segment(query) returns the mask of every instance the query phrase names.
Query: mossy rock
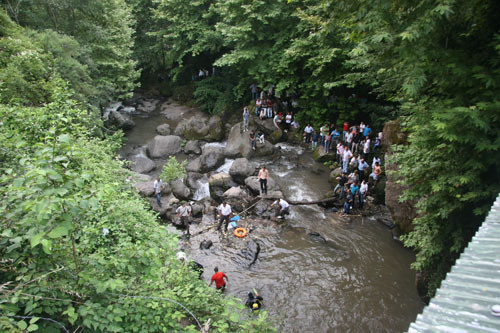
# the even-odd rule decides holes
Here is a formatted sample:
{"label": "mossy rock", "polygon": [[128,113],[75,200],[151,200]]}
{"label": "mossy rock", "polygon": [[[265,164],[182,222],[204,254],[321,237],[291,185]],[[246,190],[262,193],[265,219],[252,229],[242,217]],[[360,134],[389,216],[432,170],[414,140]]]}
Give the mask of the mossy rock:
{"label": "mossy rock", "polygon": [[314,150],[313,154],[313,158],[318,162],[322,162],[321,163],[329,161],[335,161],[336,159],[335,153],[332,151],[325,153],[323,147],[318,147]]}
{"label": "mossy rock", "polygon": [[268,135],[266,139],[268,139],[270,142],[274,144],[279,142],[281,141],[283,136],[283,132],[282,131],[277,129],[269,135]]}

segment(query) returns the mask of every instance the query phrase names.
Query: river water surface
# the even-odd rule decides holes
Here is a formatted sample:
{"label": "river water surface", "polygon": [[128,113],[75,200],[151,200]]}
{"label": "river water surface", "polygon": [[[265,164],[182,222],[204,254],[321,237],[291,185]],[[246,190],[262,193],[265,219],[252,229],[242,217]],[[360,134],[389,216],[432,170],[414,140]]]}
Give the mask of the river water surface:
{"label": "river water surface", "polygon": [[[215,265],[229,276],[229,280],[226,292],[244,300],[248,292],[255,288],[263,296],[265,307],[279,332],[404,332],[424,306],[414,287],[415,275],[409,265],[415,260],[412,252],[393,241],[389,229],[370,217],[356,217],[346,220],[315,205],[311,206],[292,206],[290,216],[280,225],[279,232],[272,232],[258,238],[261,250],[258,260],[249,268],[241,264],[231,247],[231,243],[224,238],[216,239],[211,249],[202,251],[198,247],[203,235],[193,237],[182,245],[190,256],[205,267],[203,278],[208,284]],[[272,177],[277,181],[286,197],[295,200],[308,200],[319,199],[332,188],[328,181],[328,170],[312,160],[310,153],[299,147],[282,145],[284,153],[280,159],[272,162],[263,160],[257,162],[267,164]],[[123,149],[123,155],[131,154],[137,147],[145,144],[153,137],[156,126],[167,121],[159,113],[149,118],[135,118],[137,126],[126,134],[129,139]],[[308,236],[307,232],[317,232],[327,239],[326,243],[313,242]],[[197,192],[200,200],[206,193],[206,188]],[[232,161],[227,159],[222,169],[229,167]]]}

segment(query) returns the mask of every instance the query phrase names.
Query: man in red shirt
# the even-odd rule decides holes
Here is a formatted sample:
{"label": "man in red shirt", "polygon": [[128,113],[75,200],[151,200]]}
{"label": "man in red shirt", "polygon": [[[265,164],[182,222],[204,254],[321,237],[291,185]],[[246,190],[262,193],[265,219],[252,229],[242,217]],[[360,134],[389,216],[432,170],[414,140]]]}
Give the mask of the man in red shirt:
{"label": "man in red shirt", "polygon": [[[228,277],[222,272],[219,272],[217,267],[214,268],[215,274],[212,275],[211,282],[209,286],[211,286],[214,281],[215,281],[216,287],[216,289],[220,290],[224,290],[226,285],[226,281],[228,281]],[[227,280],[225,281],[224,282],[224,277]]]}

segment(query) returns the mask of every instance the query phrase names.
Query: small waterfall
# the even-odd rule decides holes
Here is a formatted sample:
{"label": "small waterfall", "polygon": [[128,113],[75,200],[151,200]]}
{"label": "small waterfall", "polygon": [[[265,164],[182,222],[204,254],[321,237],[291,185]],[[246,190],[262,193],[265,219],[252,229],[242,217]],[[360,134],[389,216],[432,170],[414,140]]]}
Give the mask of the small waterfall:
{"label": "small waterfall", "polygon": [[210,197],[210,193],[208,180],[205,176],[196,181],[196,190],[193,196],[193,200],[197,201],[205,198]]}
{"label": "small waterfall", "polygon": [[203,145],[202,147],[218,147],[225,148],[227,145],[227,141],[223,141],[225,142],[210,142]]}
{"label": "small waterfall", "polygon": [[219,167],[216,171],[217,172],[229,173],[229,171],[234,161],[234,159],[230,159],[226,158],[224,164]]}

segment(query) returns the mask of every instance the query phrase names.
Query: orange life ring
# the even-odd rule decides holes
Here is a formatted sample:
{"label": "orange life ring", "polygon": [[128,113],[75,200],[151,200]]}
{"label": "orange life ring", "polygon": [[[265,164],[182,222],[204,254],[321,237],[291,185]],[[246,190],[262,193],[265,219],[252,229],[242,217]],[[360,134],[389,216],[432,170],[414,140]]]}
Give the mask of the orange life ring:
{"label": "orange life ring", "polygon": [[247,234],[248,233],[246,229],[240,227],[235,229],[234,234],[236,237],[241,238],[245,237]]}

